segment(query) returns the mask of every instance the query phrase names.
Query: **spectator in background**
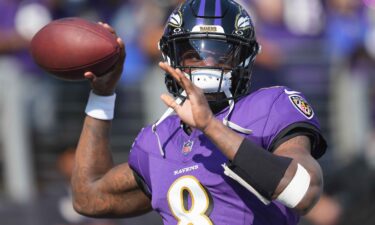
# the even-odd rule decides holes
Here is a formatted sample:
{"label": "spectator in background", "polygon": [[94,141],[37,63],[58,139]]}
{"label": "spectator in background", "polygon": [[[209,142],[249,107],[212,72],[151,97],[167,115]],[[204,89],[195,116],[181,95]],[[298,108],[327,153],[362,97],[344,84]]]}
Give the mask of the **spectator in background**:
{"label": "spectator in background", "polygon": [[321,93],[325,93],[325,86],[320,84],[325,83],[326,75],[327,61],[324,53],[320,48],[324,23],[324,13],[322,3],[318,0],[251,0],[250,2],[254,7],[256,13],[257,34],[259,37],[262,47],[262,51],[257,60],[254,79],[258,79],[256,83],[271,85],[280,84],[293,87],[293,88],[306,90],[308,95],[313,95],[317,92]]}
{"label": "spectator in background", "polygon": [[274,86],[281,83],[280,76],[284,75],[281,69],[282,53],[280,43],[273,38],[277,36],[267,34],[268,26],[272,27],[270,30],[271,32],[280,30],[279,27],[282,27],[282,0],[272,1],[265,1],[253,0],[249,2],[245,1],[241,1],[242,5],[249,11],[253,12],[257,35],[260,43],[262,51],[257,57],[254,67],[254,72],[252,89],[255,90],[265,86]]}
{"label": "spectator in background", "polygon": [[28,53],[28,45],[32,37],[40,28],[51,20],[51,16],[47,7],[45,1],[1,0],[0,5],[0,101],[1,134],[3,161],[4,168],[5,190],[12,200],[21,203],[29,202],[36,195],[35,181],[32,166],[32,149],[31,132],[34,128],[39,132],[49,132],[49,128],[53,127],[54,116],[53,98],[53,91],[45,80],[40,76],[41,72],[35,66]]}
{"label": "spectator in background", "polygon": [[[326,35],[327,41],[325,49],[330,58],[331,72],[330,76],[331,86],[331,125],[333,140],[333,158],[330,172],[326,178],[326,196],[317,205],[317,209],[307,216],[314,225],[330,224],[328,225],[374,224],[375,219],[373,203],[375,199],[374,194],[374,178],[375,172],[374,168],[375,154],[373,134],[370,115],[374,102],[371,98],[373,82],[374,59],[371,53],[371,45],[366,45],[371,27],[369,17],[370,9],[366,8],[362,1],[352,0],[328,0],[327,5]],[[319,212],[328,212],[328,214],[318,213]]]}
{"label": "spectator in background", "polygon": [[339,225],[339,221],[341,220],[343,211],[342,206],[335,198],[326,194],[323,194],[313,209],[305,216],[303,222],[300,224],[302,225],[306,224],[306,220],[310,223],[314,225]]}
{"label": "spectator in background", "polygon": [[327,9],[326,31],[327,37],[327,46],[326,48],[334,61],[339,60],[344,60],[349,55],[353,54],[358,47],[364,42],[366,33],[368,28],[368,24],[366,12],[366,9],[361,1],[357,0],[328,0],[327,3],[328,8]]}
{"label": "spectator in background", "polygon": [[88,19],[94,21],[105,21],[107,22],[111,20],[113,16],[113,12],[125,2],[126,3],[129,1],[115,0],[46,0],[50,1],[50,5],[52,5],[54,17],[55,19],[65,17],[77,17],[77,16]]}
{"label": "spectator in background", "polygon": [[369,30],[369,22],[364,4],[356,0],[329,0],[327,14],[327,45],[326,50],[330,56],[331,68],[331,91],[332,101],[331,116],[332,120],[333,138],[336,149],[333,153],[334,157],[334,161],[337,167],[345,167],[362,154],[366,146],[370,130],[369,122],[370,118],[369,97],[369,90],[368,81],[372,65],[368,51],[364,46],[366,36]]}

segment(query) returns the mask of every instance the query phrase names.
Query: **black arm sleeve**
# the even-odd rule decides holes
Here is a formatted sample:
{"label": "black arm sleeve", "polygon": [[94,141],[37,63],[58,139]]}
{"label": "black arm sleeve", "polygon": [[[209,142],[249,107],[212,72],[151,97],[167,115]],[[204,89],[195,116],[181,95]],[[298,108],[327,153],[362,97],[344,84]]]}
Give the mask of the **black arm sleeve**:
{"label": "black arm sleeve", "polygon": [[241,144],[233,160],[228,167],[255,189],[264,197],[270,200],[280,181],[283,178],[286,171],[293,159],[287,157],[277,156],[271,153],[249,140],[245,138]]}

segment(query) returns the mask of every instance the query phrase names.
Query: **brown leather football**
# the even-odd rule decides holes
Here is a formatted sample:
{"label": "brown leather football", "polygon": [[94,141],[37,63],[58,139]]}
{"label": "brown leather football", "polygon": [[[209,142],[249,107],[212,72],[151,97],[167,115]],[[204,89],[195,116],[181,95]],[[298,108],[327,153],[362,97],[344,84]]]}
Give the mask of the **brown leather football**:
{"label": "brown leather football", "polygon": [[32,39],[30,48],[32,56],[37,64],[46,71],[61,79],[74,81],[84,79],[84,73],[90,71],[99,76],[108,71],[116,62],[119,58],[120,48],[116,40],[116,36],[99,24],[80,18],[65,18],[53,21],[41,29]]}

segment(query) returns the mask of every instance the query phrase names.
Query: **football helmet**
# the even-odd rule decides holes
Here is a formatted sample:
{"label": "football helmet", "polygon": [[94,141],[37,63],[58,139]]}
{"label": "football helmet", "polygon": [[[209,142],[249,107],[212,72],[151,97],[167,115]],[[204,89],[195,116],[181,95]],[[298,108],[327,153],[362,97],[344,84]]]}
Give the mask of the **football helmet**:
{"label": "football helmet", "polygon": [[[164,60],[168,62],[172,67],[181,69],[192,82],[206,93],[224,93],[226,97],[219,99],[224,101],[233,100],[245,95],[249,92],[251,73],[253,63],[260,48],[255,37],[254,27],[250,16],[239,4],[231,0],[187,0],[174,10],[170,16],[165,27],[164,33],[159,43],[159,47],[162,53]],[[183,97],[183,90],[169,74],[165,75],[165,83],[169,92],[177,97]]]}
{"label": "football helmet", "polygon": [[[212,110],[215,104],[219,105],[228,101],[229,109],[226,116],[223,119],[223,123],[232,129],[249,135],[252,131],[230,121],[229,117],[234,108],[235,99],[248,94],[250,87],[251,70],[256,56],[260,49],[255,37],[254,26],[248,13],[237,3],[231,0],[187,0],[177,8],[171,14],[165,27],[164,33],[159,43],[159,47],[165,60],[174,68],[178,68],[197,86],[202,89],[206,95],[214,98],[207,98]],[[182,104],[186,97],[186,93],[170,75],[166,74],[165,79],[165,83],[169,92],[175,96],[177,104]],[[162,146],[162,142],[157,132],[157,126],[165,120],[174,111],[170,106],[159,120],[154,123],[152,127],[152,131],[156,136],[161,155],[164,156],[164,151]]]}

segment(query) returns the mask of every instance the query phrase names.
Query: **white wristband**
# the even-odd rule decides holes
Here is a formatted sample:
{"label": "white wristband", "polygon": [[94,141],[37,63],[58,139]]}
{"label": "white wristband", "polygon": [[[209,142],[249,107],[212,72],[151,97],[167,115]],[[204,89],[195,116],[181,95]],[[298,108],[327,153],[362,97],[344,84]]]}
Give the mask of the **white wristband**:
{"label": "white wristband", "polygon": [[85,113],[91,117],[98,119],[105,120],[112,120],[114,116],[114,110],[115,104],[116,94],[114,94],[110,96],[101,96],[94,94],[91,90],[89,97],[87,105],[85,111]]}

